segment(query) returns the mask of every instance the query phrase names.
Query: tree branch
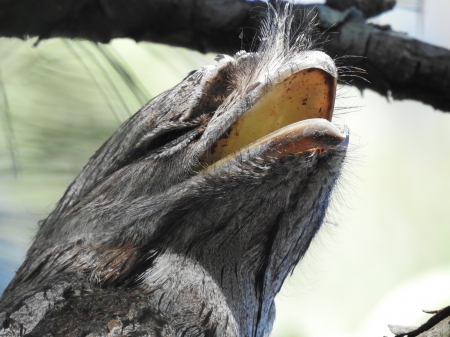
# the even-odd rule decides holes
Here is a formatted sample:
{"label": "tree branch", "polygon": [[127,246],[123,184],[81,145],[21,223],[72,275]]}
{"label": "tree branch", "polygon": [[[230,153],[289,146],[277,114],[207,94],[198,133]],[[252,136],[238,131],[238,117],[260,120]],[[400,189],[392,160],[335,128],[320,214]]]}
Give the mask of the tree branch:
{"label": "tree branch", "polygon": [[392,31],[389,27],[384,27],[367,24],[362,16],[356,10],[337,11],[325,6],[317,6],[321,29],[327,32],[330,42],[325,46],[326,50],[332,57],[357,56],[343,60],[344,65],[362,68],[367,73],[363,76],[369,83],[357,78],[351,83],[361,89],[371,89],[385,96],[399,100],[408,99],[420,101],[442,111],[450,111],[450,51],[412,38],[404,34]]}
{"label": "tree branch", "polygon": [[450,306],[449,306],[437,311],[430,319],[419,327],[408,331],[400,332],[396,332],[396,330],[402,330],[395,326],[390,326],[390,330],[398,337],[444,337],[450,335],[450,323],[449,319],[450,315]]}
{"label": "tree branch", "polygon": [[353,6],[362,12],[366,18],[373,17],[392,9],[396,5],[396,0],[378,0],[374,1],[366,0],[327,0],[325,4],[331,8],[343,11]]}
{"label": "tree branch", "polygon": [[[125,37],[140,41],[149,41],[185,47],[204,52],[232,53],[243,48],[249,49],[268,3],[262,1],[226,0],[114,0],[45,0],[37,2],[33,0],[2,0],[0,4],[0,36],[25,38],[37,36],[41,39],[56,37],[78,38],[105,43],[115,38]],[[329,42],[324,49],[333,57],[357,56],[345,58],[341,65],[358,67],[365,70],[364,81],[355,77],[350,78],[350,84],[362,89],[371,89],[385,96],[400,100],[405,99],[417,100],[444,111],[450,111],[450,51],[409,37],[393,31],[388,27],[381,27],[365,23],[365,18],[392,8],[393,0],[368,1],[364,0],[349,0],[343,1],[329,0],[328,4],[339,9],[323,5],[295,5],[295,10],[317,13],[320,29]],[[246,40],[239,38],[242,30]],[[353,5],[357,7],[344,8]]]}

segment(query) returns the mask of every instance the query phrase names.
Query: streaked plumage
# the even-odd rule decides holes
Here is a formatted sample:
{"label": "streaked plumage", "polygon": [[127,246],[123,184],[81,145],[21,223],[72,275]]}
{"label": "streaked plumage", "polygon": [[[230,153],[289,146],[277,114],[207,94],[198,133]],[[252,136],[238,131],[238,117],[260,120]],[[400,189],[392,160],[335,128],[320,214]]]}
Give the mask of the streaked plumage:
{"label": "streaked plumage", "polygon": [[[325,139],[320,150],[309,150],[299,154],[267,155],[278,144],[266,143],[249,150],[205,173],[203,158],[241,115],[277,83],[296,71],[300,64],[322,59],[316,52],[311,52],[313,27],[305,24],[301,31],[292,31],[293,17],[289,6],[276,9],[271,9],[261,32],[261,43],[255,53],[238,52],[234,57],[220,55],[216,65],[204,67],[188,75],[181,83],[152,100],[121,126],[96,153],[71,185],[48,218],[44,220],[24,263],[2,297],[0,304],[1,335],[13,336],[23,331],[30,336],[119,336],[264,336],[270,333],[275,313],[273,300],[284,280],[303,255],[322,223],[332,190],[336,182],[345,156],[346,141]],[[334,128],[329,122],[324,122],[309,135],[319,138]]]}

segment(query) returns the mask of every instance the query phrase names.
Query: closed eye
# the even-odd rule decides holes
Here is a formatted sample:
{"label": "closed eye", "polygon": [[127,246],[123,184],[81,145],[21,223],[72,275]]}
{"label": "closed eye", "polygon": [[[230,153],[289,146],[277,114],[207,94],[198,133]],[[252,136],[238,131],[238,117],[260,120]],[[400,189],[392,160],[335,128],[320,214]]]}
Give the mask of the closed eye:
{"label": "closed eye", "polygon": [[164,131],[139,143],[127,157],[126,162],[128,164],[137,160],[152,153],[159,152],[168,145],[178,140],[180,141],[184,139],[186,134],[191,133],[189,132],[200,127],[198,124],[189,124],[187,125],[183,125],[181,128],[164,130]]}

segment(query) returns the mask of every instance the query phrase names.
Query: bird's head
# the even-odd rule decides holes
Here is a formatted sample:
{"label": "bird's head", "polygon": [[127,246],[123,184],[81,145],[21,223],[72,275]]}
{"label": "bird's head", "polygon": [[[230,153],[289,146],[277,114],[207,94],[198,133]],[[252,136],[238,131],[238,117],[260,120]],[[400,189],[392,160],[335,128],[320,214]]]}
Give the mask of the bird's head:
{"label": "bird's head", "polygon": [[[41,280],[70,269],[88,275],[90,280],[104,287],[140,288],[150,293],[170,283],[176,290],[199,286],[194,275],[190,278],[179,270],[186,268],[201,271],[217,291],[221,292],[236,322],[253,322],[254,335],[261,334],[273,317],[273,299],[286,277],[306,251],[321,225],[346,153],[348,134],[331,123],[336,88],[337,70],[331,58],[322,52],[310,50],[310,35],[305,31],[293,34],[289,9],[271,12],[261,32],[259,49],[253,53],[239,52],[233,56],[218,55],[217,64],[201,68],[191,73],[180,83],[152,100],[121,126],[95,154],[67,190],[55,209],[43,223],[27,259],[32,261],[53,253],[47,268],[40,267]],[[37,263],[30,263],[18,276],[32,273]]]}

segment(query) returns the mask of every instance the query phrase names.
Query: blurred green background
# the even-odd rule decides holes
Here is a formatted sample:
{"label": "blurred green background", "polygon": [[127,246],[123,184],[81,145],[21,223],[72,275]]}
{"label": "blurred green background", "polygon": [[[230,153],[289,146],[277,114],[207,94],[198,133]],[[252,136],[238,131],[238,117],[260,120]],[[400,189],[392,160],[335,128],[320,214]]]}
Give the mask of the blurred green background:
{"label": "blurred green background", "polygon": [[[305,258],[286,283],[277,299],[277,316],[273,335],[279,337],[391,336],[386,324],[417,325],[428,317],[420,309],[437,309],[450,303],[450,178],[450,115],[415,102],[392,102],[371,92],[364,92],[363,96],[353,88],[344,87],[339,89],[335,121],[339,124],[347,124],[352,135],[349,157],[324,228]],[[60,40],[43,41],[33,49],[34,40],[25,42],[14,39],[0,39],[0,250],[0,293],[6,287],[21,262],[37,228],[37,221],[45,217],[68,185],[93,153],[114,131],[127,118],[149,99],[176,84],[191,70],[213,62],[213,55],[202,55],[185,49],[120,40],[107,45],[95,45],[89,42]],[[377,23],[390,24],[396,29],[435,44],[450,48],[449,25],[446,13],[450,13],[450,3],[434,0],[427,0],[423,16],[401,7],[376,19]]]}

